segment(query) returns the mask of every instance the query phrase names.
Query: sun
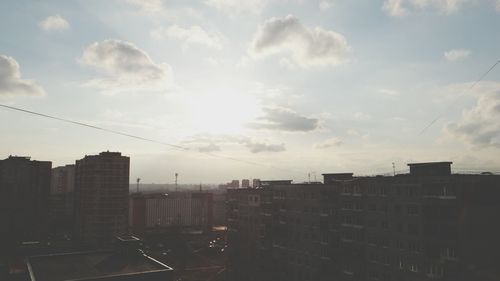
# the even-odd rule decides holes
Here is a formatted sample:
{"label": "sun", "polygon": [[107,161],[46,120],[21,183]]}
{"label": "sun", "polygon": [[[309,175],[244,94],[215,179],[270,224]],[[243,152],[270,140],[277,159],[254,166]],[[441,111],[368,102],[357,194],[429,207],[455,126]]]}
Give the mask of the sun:
{"label": "sun", "polygon": [[247,124],[253,121],[258,115],[260,110],[258,102],[256,98],[248,94],[244,94],[224,92],[217,92],[219,93],[206,94],[199,96],[191,104],[190,109],[193,123],[197,128],[197,130],[210,133],[219,134],[223,133],[228,134],[235,134],[242,133],[245,129]]}

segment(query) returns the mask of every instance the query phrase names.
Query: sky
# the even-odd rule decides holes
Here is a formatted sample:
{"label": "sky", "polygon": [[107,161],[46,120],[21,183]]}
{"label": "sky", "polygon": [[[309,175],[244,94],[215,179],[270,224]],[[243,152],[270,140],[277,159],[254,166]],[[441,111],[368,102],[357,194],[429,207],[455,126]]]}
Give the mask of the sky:
{"label": "sky", "polygon": [[179,173],[179,183],[219,183],[242,178],[291,179],[297,182],[320,179],[322,173],[347,172],[363,175],[388,173],[407,170],[407,162],[452,161],[455,172],[500,170],[500,65],[482,77],[500,58],[500,0],[204,0],[200,1],[124,0],[39,1],[3,0],[0,7],[0,104],[38,112],[140,137],[155,141],[150,142],[32,115],[0,107],[0,158],[17,155],[52,161],[54,168],[103,151],[119,151],[131,158],[131,183],[139,176],[144,183],[173,183],[175,173]]}

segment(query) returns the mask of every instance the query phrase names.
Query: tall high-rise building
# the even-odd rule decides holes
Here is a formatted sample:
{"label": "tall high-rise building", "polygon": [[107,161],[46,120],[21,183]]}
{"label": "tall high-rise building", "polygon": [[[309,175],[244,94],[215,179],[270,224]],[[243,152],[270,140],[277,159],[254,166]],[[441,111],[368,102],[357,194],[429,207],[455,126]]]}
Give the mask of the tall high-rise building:
{"label": "tall high-rise building", "polygon": [[51,231],[55,233],[67,233],[73,229],[74,213],[74,197],[75,175],[75,165],[67,165],[65,166],[57,167],[52,169],[52,170],[49,205],[49,216]]}
{"label": "tall high-rise building", "polygon": [[75,178],[75,236],[86,243],[97,244],[109,241],[115,236],[127,234],[129,205],[128,199],[129,191],[129,171],[130,161],[129,157],[123,156],[118,152],[108,152],[87,156],[82,159],[76,161]]}
{"label": "tall high-rise building", "polygon": [[228,189],[228,239],[229,271],[234,280],[294,280],[298,281],[345,280],[369,281],[374,280],[394,281],[399,280],[498,280],[500,253],[500,223],[497,217],[500,211],[500,176],[489,173],[477,174],[451,174],[451,162],[409,164],[410,173],[393,176],[357,177],[350,173],[324,174],[324,183],[294,184],[289,181],[263,181],[258,189]]}
{"label": "tall high-rise building", "polygon": [[[33,161],[28,157],[23,157],[11,156],[4,160],[0,160],[0,243],[5,243],[9,246],[15,246],[18,241],[37,240],[46,238],[47,230],[47,214],[50,185],[51,167],[52,163],[48,161]],[[0,248],[0,252],[4,251]]]}

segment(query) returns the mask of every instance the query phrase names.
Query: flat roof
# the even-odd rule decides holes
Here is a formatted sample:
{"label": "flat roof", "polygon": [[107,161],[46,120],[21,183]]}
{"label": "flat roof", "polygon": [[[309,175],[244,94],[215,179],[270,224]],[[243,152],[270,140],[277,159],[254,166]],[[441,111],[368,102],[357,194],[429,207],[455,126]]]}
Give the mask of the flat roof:
{"label": "flat roof", "polygon": [[58,254],[28,257],[27,262],[29,272],[32,281],[55,281],[78,280],[85,280],[97,278],[137,274],[142,274],[150,272],[171,271],[174,269],[146,255],[138,253],[133,256],[112,251],[97,251],[95,252],[85,252]]}

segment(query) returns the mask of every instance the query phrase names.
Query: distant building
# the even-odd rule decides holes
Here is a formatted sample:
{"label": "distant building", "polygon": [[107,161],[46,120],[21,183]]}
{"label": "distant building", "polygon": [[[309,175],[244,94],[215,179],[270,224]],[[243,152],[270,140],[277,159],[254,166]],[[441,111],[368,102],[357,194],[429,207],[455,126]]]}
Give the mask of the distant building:
{"label": "distant building", "polygon": [[74,200],[75,172],[75,165],[67,165],[65,166],[57,167],[52,169],[51,183],[49,205],[49,216],[51,231],[56,233],[65,232],[69,232],[73,230],[74,212]]}
{"label": "distant building", "polygon": [[76,161],[75,172],[75,231],[76,237],[85,242],[93,244],[105,243],[117,235],[122,235],[127,233],[128,229],[128,217],[129,171],[130,161],[129,157],[122,156],[120,152],[103,152],[98,155],[85,156],[83,159]]}
{"label": "distant building", "polygon": [[259,187],[260,185],[260,179],[253,179],[252,183],[252,187],[255,188]]}
{"label": "distant building", "polygon": [[238,188],[240,187],[240,183],[239,180],[232,180],[231,182],[227,184],[228,187],[233,188]]}
{"label": "distant building", "polygon": [[244,188],[249,188],[250,186],[250,180],[248,179],[243,179],[241,182],[241,187]]}
{"label": "distant building", "polygon": [[[143,253],[134,246],[125,245],[115,250],[107,251],[80,252],[48,255],[34,256],[27,258],[27,264],[31,281],[58,281],[81,280],[90,281],[94,280],[105,281],[169,281],[173,280],[173,269]],[[134,241],[127,241],[123,239],[119,242],[127,244]],[[127,240],[137,239],[134,236]]]}
{"label": "distant building", "polygon": [[451,174],[450,162],[409,164],[410,173],[396,176],[355,177],[352,173],[324,174],[324,183],[306,184],[293,184],[289,181],[263,181],[258,189],[228,189],[228,267],[232,280],[292,280],[300,281],[309,280],[368,280],[498,280],[500,253],[500,223],[497,217],[500,211],[500,175]]}
{"label": "distant building", "polygon": [[167,194],[132,194],[130,197],[130,218],[129,222],[132,232],[138,235],[149,232],[162,231],[172,227],[178,227],[191,228],[203,230],[211,229],[213,222],[213,197],[212,193],[204,192],[171,192]]}
{"label": "distant building", "polygon": [[27,157],[10,156],[4,160],[0,160],[0,245],[0,252],[5,251],[6,247],[15,247],[21,241],[31,241],[35,240],[46,239],[47,233],[47,217],[50,186],[51,168],[52,163],[48,161],[34,161]]}

